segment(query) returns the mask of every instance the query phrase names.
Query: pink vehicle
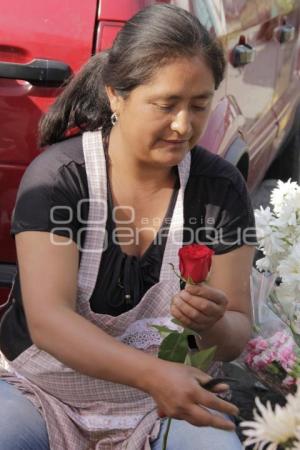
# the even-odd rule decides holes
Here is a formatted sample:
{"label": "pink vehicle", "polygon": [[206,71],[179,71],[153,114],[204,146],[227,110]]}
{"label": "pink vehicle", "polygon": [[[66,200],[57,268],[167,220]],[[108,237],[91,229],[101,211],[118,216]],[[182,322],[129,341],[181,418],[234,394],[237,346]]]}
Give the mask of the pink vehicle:
{"label": "pink vehicle", "polygon": [[[247,180],[250,192],[256,188],[271,166],[270,173],[283,177],[299,178],[300,145],[297,148],[300,95],[300,41],[299,37],[300,9],[298,0],[196,0],[171,0],[164,2],[175,4],[191,11],[213,33],[220,37],[227,51],[228,63],[225,79],[216,93],[210,118],[200,144],[213,152],[218,153],[238,167]],[[91,55],[110,46],[116,34],[126,20],[140,9],[154,2],[149,0],[98,0],[74,1],[57,0],[42,2],[35,0],[1,1],[0,30],[0,266],[0,304],[5,302],[15,271],[16,256],[13,239],[10,235],[10,220],[20,179],[30,161],[41,151],[37,146],[37,126],[41,115],[52,103],[59,92],[63,83],[71,74],[76,72]]]}

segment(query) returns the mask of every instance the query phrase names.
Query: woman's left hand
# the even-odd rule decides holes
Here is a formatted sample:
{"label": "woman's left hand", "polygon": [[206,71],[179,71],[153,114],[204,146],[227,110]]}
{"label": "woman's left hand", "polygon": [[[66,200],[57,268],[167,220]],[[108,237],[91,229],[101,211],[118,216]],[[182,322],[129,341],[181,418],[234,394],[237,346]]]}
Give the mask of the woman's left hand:
{"label": "woman's left hand", "polygon": [[223,291],[210,287],[206,284],[202,283],[201,285],[193,285],[187,284],[184,290],[181,291],[173,297],[171,304],[171,313],[175,318],[181,322],[183,326],[191,329],[199,333],[209,329],[218,321],[222,318],[225,313],[228,304],[228,300]]}

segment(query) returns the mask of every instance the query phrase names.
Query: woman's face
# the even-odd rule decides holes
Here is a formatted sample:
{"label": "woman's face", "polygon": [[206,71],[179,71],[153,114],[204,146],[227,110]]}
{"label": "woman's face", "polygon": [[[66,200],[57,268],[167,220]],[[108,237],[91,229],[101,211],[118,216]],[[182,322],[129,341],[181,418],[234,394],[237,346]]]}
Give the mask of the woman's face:
{"label": "woman's face", "polygon": [[119,119],[112,132],[118,133],[126,152],[130,152],[131,156],[142,162],[157,166],[171,167],[178,164],[197,142],[204,130],[209,114],[214,91],[215,83],[212,71],[205,63],[201,57],[195,57],[175,59],[156,71],[149,82],[134,89],[126,99],[116,95],[110,89],[108,93],[111,101],[112,110],[117,112]]}

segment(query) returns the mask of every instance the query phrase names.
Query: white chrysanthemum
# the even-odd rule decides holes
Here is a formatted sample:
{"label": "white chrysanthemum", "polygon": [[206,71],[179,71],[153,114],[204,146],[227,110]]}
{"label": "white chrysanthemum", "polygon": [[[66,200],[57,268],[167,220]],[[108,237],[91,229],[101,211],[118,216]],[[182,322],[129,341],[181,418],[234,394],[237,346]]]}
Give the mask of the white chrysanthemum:
{"label": "white chrysanthemum", "polygon": [[297,383],[297,389],[295,394],[288,394],[286,397],[286,406],[284,406],[290,410],[293,410],[295,415],[298,417],[298,425],[300,425],[300,416],[299,418],[300,410],[300,381],[298,378]]}
{"label": "white chrysanthemum", "polygon": [[300,289],[300,243],[293,246],[290,253],[288,257],[279,262],[278,269],[279,275],[281,276],[283,281],[291,286],[293,286],[296,290]]}
{"label": "white chrysanthemum", "polygon": [[283,182],[279,180],[277,186],[277,188],[273,189],[273,190],[271,194],[270,202],[273,206],[274,212],[277,214],[281,212],[282,206],[288,202],[293,199],[300,190],[300,188],[297,184],[296,182],[291,182],[291,180],[286,181],[288,182]]}
{"label": "white chrysanthemum", "polygon": [[269,256],[273,255],[273,253],[285,253],[287,250],[287,246],[284,239],[285,239],[285,234],[282,232],[275,230],[273,232],[268,235],[265,236],[263,241],[264,243],[264,250],[265,254]]}
{"label": "white chrysanthemum", "polygon": [[270,258],[266,256],[256,261],[256,265],[257,269],[261,272],[263,271],[272,272],[272,262]]}
{"label": "white chrysanthemum", "polygon": [[279,444],[283,444],[296,436],[297,428],[299,425],[299,415],[295,411],[294,404],[283,407],[276,405],[274,412],[269,401],[265,407],[257,397],[255,402],[259,412],[254,411],[254,421],[245,421],[241,423],[242,428],[247,428],[243,432],[247,438],[244,443],[245,447],[255,444],[255,450],[276,450]]}
{"label": "white chrysanthemum", "polygon": [[272,233],[272,229],[270,225],[271,222],[274,217],[273,216],[270,207],[264,208],[261,205],[260,209],[257,209],[254,211],[255,215],[256,228],[257,232],[257,237],[258,241],[259,241],[271,233]]}
{"label": "white chrysanthemum", "polygon": [[294,200],[291,200],[282,206],[280,213],[274,220],[271,224],[271,225],[275,225],[277,227],[282,231],[288,232],[292,232],[299,224],[299,211],[295,207]]}

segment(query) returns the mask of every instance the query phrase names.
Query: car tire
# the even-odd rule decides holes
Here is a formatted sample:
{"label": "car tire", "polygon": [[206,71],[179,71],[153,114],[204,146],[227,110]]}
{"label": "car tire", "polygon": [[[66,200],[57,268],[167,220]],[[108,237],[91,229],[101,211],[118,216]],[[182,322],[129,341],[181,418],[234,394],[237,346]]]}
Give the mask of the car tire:
{"label": "car tire", "polygon": [[291,178],[293,182],[294,180],[300,185],[300,106],[298,106],[295,116],[293,127],[291,132],[283,146],[277,157],[273,162],[265,175],[265,179],[279,179],[283,181],[286,181]]}

